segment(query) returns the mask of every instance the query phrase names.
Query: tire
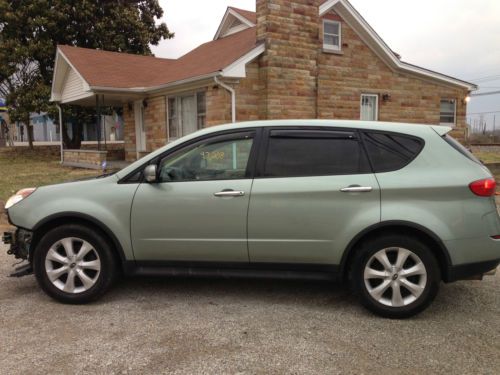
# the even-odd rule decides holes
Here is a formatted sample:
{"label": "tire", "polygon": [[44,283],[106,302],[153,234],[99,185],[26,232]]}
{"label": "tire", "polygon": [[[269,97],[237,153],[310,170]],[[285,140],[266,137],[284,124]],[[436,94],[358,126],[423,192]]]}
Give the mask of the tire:
{"label": "tire", "polygon": [[421,312],[429,306],[435,298],[438,292],[441,279],[440,270],[437,260],[427,245],[413,237],[394,234],[371,238],[363,243],[356,251],[352,264],[350,275],[351,287],[360,300],[361,304],[374,313],[382,317],[394,319],[403,319],[411,317]]}
{"label": "tire", "polygon": [[98,232],[82,225],[71,224],[61,226],[51,230],[44,235],[36,247],[33,260],[34,273],[38,283],[45,293],[59,302],[70,304],[84,304],[99,299],[111,286],[116,274],[116,264],[111,247],[107,240]]}

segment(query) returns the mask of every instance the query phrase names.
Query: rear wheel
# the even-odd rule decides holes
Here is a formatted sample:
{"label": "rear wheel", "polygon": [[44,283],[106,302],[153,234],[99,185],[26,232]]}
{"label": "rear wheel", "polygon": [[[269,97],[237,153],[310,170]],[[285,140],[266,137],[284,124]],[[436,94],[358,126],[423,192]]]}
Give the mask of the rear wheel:
{"label": "rear wheel", "polygon": [[64,303],[81,304],[90,302],[98,298],[108,290],[115,276],[115,264],[111,248],[106,240],[98,233],[84,226],[78,225],[66,225],[51,230],[40,241],[35,251],[34,258],[34,272],[39,284],[48,295],[57,300]]}
{"label": "rear wheel", "polygon": [[438,263],[431,251],[426,245],[415,238],[398,235],[389,235],[369,240],[363,243],[356,253],[351,270],[351,284],[355,292],[360,298],[362,304],[373,312],[381,316],[391,318],[408,318],[424,310],[434,299],[438,292],[440,280],[440,273]]}

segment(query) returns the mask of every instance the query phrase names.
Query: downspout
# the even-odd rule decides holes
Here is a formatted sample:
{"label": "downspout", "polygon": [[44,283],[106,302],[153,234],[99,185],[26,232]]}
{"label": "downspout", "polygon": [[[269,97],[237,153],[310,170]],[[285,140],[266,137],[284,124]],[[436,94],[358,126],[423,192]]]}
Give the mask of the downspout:
{"label": "downspout", "polygon": [[232,123],[236,123],[236,93],[234,89],[230,86],[226,84],[219,80],[217,76],[215,76],[214,79],[215,83],[230,92],[231,96],[231,107]]}
{"label": "downspout", "polygon": [[59,104],[56,104],[56,106],[59,112],[59,121],[60,145],[60,156],[61,160],[60,163],[63,164],[64,162],[63,143],[63,133],[62,114],[62,110]]}

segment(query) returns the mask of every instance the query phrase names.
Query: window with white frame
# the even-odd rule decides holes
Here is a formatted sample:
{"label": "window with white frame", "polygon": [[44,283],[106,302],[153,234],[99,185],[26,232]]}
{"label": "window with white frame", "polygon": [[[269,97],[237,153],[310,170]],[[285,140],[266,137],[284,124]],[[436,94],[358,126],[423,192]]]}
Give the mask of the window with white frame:
{"label": "window with white frame", "polygon": [[442,99],[440,103],[440,124],[443,125],[454,126],[456,123],[456,100],[454,99]]}
{"label": "window with white frame", "polygon": [[324,19],[323,22],[323,48],[327,50],[340,51],[341,49],[341,23],[337,21],[328,20]]}
{"label": "window with white frame", "polygon": [[378,95],[374,94],[361,94],[361,104],[360,119],[366,121],[378,121]]}
{"label": "window with white frame", "polygon": [[205,92],[195,92],[197,93],[187,94],[167,98],[168,138],[170,141],[194,132],[205,127],[206,123],[206,96]]}

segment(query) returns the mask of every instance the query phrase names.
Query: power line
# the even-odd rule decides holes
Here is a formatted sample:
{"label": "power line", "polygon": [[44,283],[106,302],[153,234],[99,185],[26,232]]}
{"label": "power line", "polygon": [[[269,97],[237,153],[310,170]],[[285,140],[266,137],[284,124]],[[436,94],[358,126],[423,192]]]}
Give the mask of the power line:
{"label": "power line", "polygon": [[470,94],[470,98],[471,97],[486,96],[500,94],[500,91],[492,91],[488,92],[476,93]]}
{"label": "power line", "polygon": [[487,81],[496,80],[500,79],[500,75],[492,75],[490,76],[486,76],[473,79],[470,79],[470,81],[478,82],[483,81]]}
{"label": "power line", "polygon": [[496,111],[482,112],[471,113],[468,113],[467,116],[470,115],[474,115],[489,114],[500,113],[500,110]]}

